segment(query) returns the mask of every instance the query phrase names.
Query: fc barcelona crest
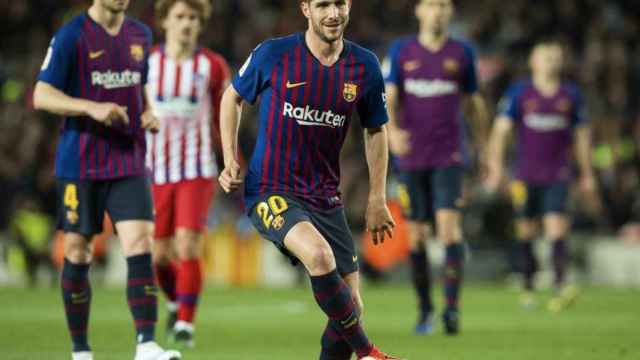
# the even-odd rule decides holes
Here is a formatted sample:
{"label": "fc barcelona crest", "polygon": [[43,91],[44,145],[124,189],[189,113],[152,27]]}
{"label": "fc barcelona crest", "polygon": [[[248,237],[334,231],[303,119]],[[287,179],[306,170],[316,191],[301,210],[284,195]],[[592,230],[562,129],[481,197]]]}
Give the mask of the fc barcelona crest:
{"label": "fc barcelona crest", "polygon": [[446,72],[453,74],[457,73],[459,70],[460,66],[457,60],[453,58],[448,58],[444,60],[443,67]]}
{"label": "fc barcelona crest", "polygon": [[556,109],[560,112],[566,113],[567,112],[571,109],[571,103],[568,99],[564,98],[561,98],[555,105]]}
{"label": "fc barcelona crest", "polygon": [[143,45],[135,44],[130,46],[130,53],[132,57],[135,61],[139,62],[143,61],[144,57],[144,50],[142,46]]}
{"label": "fc barcelona crest", "polygon": [[344,86],[343,95],[344,99],[348,102],[352,102],[356,99],[357,95],[358,85],[351,83],[345,83]]}

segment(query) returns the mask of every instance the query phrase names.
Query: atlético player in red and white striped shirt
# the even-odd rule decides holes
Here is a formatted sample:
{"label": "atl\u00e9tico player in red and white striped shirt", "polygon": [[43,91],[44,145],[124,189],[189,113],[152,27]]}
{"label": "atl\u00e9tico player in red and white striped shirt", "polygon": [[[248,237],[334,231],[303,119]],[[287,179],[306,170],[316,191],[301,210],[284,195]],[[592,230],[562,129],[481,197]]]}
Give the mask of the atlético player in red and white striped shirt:
{"label": "atl\u00e9tico player in red and white striped shirt", "polygon": [[151,171],[153,196],[156,215],[155,224],[154,262],[159,282],[168,299],[169,315],[168,328],[170,336],[178,345],[193,347],[194,315],[202,285],[202,278],[200,258],[200,238],[206,222],[206,217],[214,192],[214,178],[218,172],[216,161],[216,150],[219,146],[219,130],[218,119],[220,98],[229,81],[229,69],[224,59],[212,51],[198,46],[197,40],[204,23],[209,17],[211,6],[207,0],[158,0],[156,4],[157,21],[165,33],[166,42],[156,47],[149,56],[147,95],[155,116],[160,120],[159,132],[147,134],[148,148],[146,162]]}

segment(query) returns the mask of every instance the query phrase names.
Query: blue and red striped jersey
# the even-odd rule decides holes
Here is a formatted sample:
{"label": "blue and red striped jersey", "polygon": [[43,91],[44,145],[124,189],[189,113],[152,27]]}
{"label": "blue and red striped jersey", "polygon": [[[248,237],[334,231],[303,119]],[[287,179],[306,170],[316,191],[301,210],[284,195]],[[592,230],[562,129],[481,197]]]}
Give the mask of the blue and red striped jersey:
{"label": "blue and red striped jersey", "polygon": [[145,131],[141,127],[141,115],[144,110],[144,100],[143,89],[146,82],[147,60],[152,42],[151,30],[145,25],[130,18],[126,18],[117,36],[111,36],[86,13],[76,17],[62,27],[53,38],[38,79],[51,85],[72,97],[81,98],[97,102],[113,102],[126,107],[130,120],[129,126],[117,122],[109,128],[87,117],[65,117],[58,145],[56,159],[56,174],[57,178],[96,180],[112,179],[145,174]]}
{"label": "blue and red striped jersey", "polygon": [[253,104],[260,95],[257,139],[245,183],[245,201],[247,209],[251,209],[260,194],[271,192],[289,194],[304,201],[313,207],[323,209],[333,208],[341,205],[338,187],[340,175],[339,159],[352,114],[357,111],[363,128],[380,127],[388,121],[383,79],[377,57],[371,52],[346,39],[339,60],[332,66],[323,66],[312,54],[306,45],[303,34],[295,34],[287,37],[267,40],[254,50],[232,82],[235,89],[245,101]]}

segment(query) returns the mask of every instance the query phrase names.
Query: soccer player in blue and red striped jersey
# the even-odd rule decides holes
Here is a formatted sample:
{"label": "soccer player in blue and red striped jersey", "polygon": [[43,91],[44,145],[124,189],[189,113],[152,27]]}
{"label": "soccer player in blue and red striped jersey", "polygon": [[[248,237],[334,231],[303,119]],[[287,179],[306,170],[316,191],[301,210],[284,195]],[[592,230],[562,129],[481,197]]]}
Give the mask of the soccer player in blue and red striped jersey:
{"label": "soccer player in blue and red striped jersey", "polygon": [[245,194],[246,207],[256,229],[294,262],[300,261],[307,268],[316,300],[329,319],[323,335],[320,359],[350,359],[353,352],[361,359],[395,359],[382,353],[369,341],[360,321],[361,305],[357,260],[354,244],[344,213],[338,189],[340,175],[339,156],[353,113],[357,112],[365,132],[366,155],[370,174],[370,191],[366,219],[375,243],[391,235],[394,222],[386,205],[385,194],[388,154],[386,126],[387,117],[383,79],[376,55],[342,37],[348,23],[351,0],[306,0],[299,3],[309,25],[306,32],[263,42],[252,53],[223,96],[221,107],[221,133],[225,166],[219,178],[221,186],[228,192],[238,189],[243,182],[237,155],[237,131],[242,102],[254,103],[260,96],[258,138],[246,177]]}
{"label": "soccer player in blue and red striped jersey", "polygon": [[551,311],[559,311],[576,299],[578,289],[566,283],[566,274],[569,258],[567,235],[570,230],[570,220],[567,214],[566,205],[569,192],[569,184],[572,178],[571,161],[572,149],[575,143],[575,155],[580,171],[580,189],[586,196],[595,196],[595,181],[590,159],[591,147],[589,122],[586,117],[581,93],[578,86],[562,79],[564,56],[562,44],[552,39],[543,39],[535,45],[530,55],[531,79],[519,82],[510,87],[500,104],[499,114],[495,122],[490,141],[488,187],[493,190],[498,189],[504,177],[504,155],[508,136],[513,128],[517,136],[518,159],[512,191],[517,212],[516,230],[519,244],[519,264],[523,277],[523,293],[520,301],[524,307],[535,305],[534,288],[534,277],[539,267],[532,243],[538,234],[538,220],[542,220],[544,237],[552,242],[551,256],[557,293],[548,304]]}
{"label": "soccer player in blue and red striped jersey", "polygon": [[474,52],[468,44],[450,37],[448,27],[454,12],[453,0],[418,0],[415,11],[420,27],[418,35],[400,39],[391,46],[384,66],[390,117],[389,130],[390,148],[395,157],[400,174],[399,194],[408,222],[412,278],[419,304],[419,315],[415,333],[421,335],[432,333],[431,273],[425,244],[433,224],[438,238],[445,247],[444,291],[446,304],[442,317],[447,334],[456,334],[459,329],[459,300],[463,277],[464,246],[461,225],[462,185],[465,161],[463,115],[474,127],[475,143],[479,154],[487,137],[488,117],[485,103],[478,91]]}
{"label": "soccer player in blue and red striped jersey", "polygon": [[65,259],[62,275],[62,296],[73,345],[72,358],[76,360],[93,360],[87,333],[91,296],[88,274],[91,258],[90,236],[101,232],[105,210],[110,216],[121,240],[128,267],[127,299],[135,323],[137,344],[135,360],[163,360],[180,358],[179,352],[162,350],[153,339],[157,313],[156,289],[152,267],[150,250],[153,231],[153,218],[150,189],[145,170],[145,129],[156,129],[157,121],[145,108],[143,89],[146,79],[147,60],[152,39],[150,29],[139,22],[125,16],[129,0],[94,0],[88,11],[74,18],[59,30],[52,41],[39,75],[34,94],[35,108],[65,116],[58,147],[56,161],[58,227],[64,231]]}

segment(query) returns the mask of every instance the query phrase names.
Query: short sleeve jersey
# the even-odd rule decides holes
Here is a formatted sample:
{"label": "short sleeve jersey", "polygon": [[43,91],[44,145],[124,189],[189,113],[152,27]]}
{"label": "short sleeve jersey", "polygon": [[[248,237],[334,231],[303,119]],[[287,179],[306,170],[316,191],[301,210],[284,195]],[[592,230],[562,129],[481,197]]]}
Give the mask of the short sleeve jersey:
{"label": "short sleeve jersey", "polygon": [[364,128],[380,127],[388,121],[383,79],[377,57],[369,51],[349,41],[344,40],[344,48],[338,61],[333,66],[324,66],[312,55],[305,42],[303,33],[290,36],[266,41],[254,50],[233,80],[232,85],[244,100],[253,104],[259,97],[258,135],[245,183],[245,198],[247,209],[251,208],[260,194],[267,192],[281,192],[296,196],[314,207],[323,209],[341,206],[338,188],[340,176],[339,158],[352,115],[356,111]]}
{"label": "short sleeve jersey", "polygon": [[60,178],[90,180],[102,180],[141,175],[145,174],[145,131],[141,127],[141,115],[144,110],[143,88],[146,81],[147,59],[152,41],[151,31],[146,25],[126,17],[117,36],[110,35],[86,13],[76,17],[62,27],[52,40],[37,80],[47,83],[70,96],[98,102],[113,102],[126,107],[130,122],[127,126],[117,121],[112,127],[105,126],[87,117],[71,116],[65,118],[58,145],[56,159],[56,176]]}

